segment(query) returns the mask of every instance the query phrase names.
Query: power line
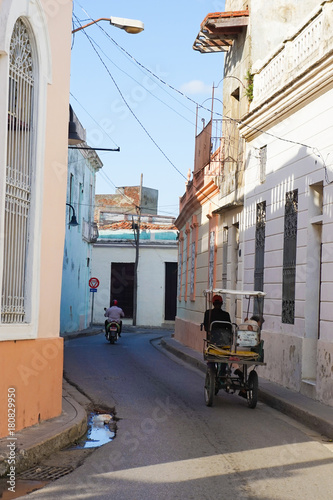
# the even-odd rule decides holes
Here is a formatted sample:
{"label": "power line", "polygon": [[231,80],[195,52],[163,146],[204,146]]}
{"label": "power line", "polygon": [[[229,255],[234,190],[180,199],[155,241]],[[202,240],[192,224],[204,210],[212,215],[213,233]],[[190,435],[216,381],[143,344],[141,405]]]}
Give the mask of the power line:
{"label": "power line", "polygon": [[87,38],[93,49],[97,55],[108,74],[115,86],[124,103],[132,115],[154,144],[166,159],[179,174],[185,179],[187,179],[185,175],[177,168],[164,152],[137,116],[132,109],[114,78],[101,56],[95,47],[94,42],[91,38],[86,32],[86,30],[82,30]]}
{"label": "power line", "polygon": [[[124,69],[120,68],[103,50],[98,43],[94,40],[91,38],[96,46],[101,52],[116,68],[127,76],[131,79],[157,100],[163,104],[174,112],[179,116],[190,123],[190,124],[195,125],[193,122],[188,119],[174,108],[168,104],[162,99],[148,89],[137,80],[131,75],[127,73]],[[191,110],[185,106],[186,109],[192,113],[194,113],[195,112]],[[106,33],[104,29],[102,27],[98,26],[104,33]],[[180,101],[176,100],[177,102],[181,104]],[[167,94],[171,97],[172,97],[168,92]],[[159,88],[161,88],[160,85]]]}
{"label": "power line", "polygon": [[[207,111],[212,112],[212,109],[211,109],[199,104],[198,102],[191,98],[183,92],[178,89],[162,79],[152,71],[141,63],[134,57],[124,48],[113,39],[104,29],[99,26],[99,27],[112,42],[131,59],[141,68],[147,72],[164,85],[176,92],[191,102],[195,104],[199,107]],[[225,119],[233,121],[239,125],[243,125],[251,130],[256,131],[282,141],[308,148],[308,149],[312,150],[315,155],[321,158],[326,168],[325,162],[319,150],[312,146],[302,143],[298,141],[291,140],[249,125],[238,119],[235,119],[218,112],[213,113]]]}
{"label": "power line", "polygon": [[88,111],[79,101],[73,94],[74,93],[70,92],[71,97],[77,102],[86,113],[94,122],[107,136],[118,148],[119,146],[113,139],[100,125]]}
{"label": "power line", "polygon": [[[146,134],[161,153],[174,169],[187,181],[187,176],[184,175],[174,164],[151,135],[132,109],[114,78],[109,69],[96,48],[94,42],[91,38],[86,32],[86,30],[83,30],[84,33],[96,54],[113,82],[121,97],[126,106],[132,115],[139,124]],[[220,207],[216,202],[206,195],[199,189],[193,184],[196,189],[201,192],[204,197],[217,207]]]}
{"label": "power line", "polygon": [[[86,36],[93,49],[102,63],[113,82],[127,108],[138,123],[161,153],[171,165],[183,178],[187,180],[187,178],[174,164],[151,135],[129,105],[122,92],[95,46],[96,45],[101,51],[105,55],[98,45],[84,30]],[[304,147],[309,149],[322,160],[325,170],[326,179],[328,179],[327,170],[324,159],[318,149],[305,144],[278,136],[274,134],[246,124],[241,120],[235,119],[224,115],[216,111],[215,114],[222,117],[222,119],[229,120],[236,123],[238,125],[242,125],[252,130],[262,133],[279,140]],[[103,32],[113,43],[117,47],[121,50],[141,68],[147,72],[163,84],[198,106],[202,109],[210,112],[212,110],[196,102],[196,101],[163,80],[151,70],[143,65],[121,46],[103,29],[99,27]],[[220,207],[211,198],[202,193],[205,198],[212,202],[215,206]],[[198,190],[198,188],[193,184],[194,188]]]}

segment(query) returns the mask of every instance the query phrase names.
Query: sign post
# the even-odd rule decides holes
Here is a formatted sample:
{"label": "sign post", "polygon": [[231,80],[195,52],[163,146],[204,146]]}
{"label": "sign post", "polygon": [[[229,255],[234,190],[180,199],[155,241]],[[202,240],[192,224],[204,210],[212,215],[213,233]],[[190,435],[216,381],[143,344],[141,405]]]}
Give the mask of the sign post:
{"label": "sign post", "polygon": [[89,282],[90,292],[93,293],[92,300],[91,319],[90,326],[91,328],[93,324],[94,300],[95,294],[99,285],[99,281],[97,278],[93,277],[89,279]]}

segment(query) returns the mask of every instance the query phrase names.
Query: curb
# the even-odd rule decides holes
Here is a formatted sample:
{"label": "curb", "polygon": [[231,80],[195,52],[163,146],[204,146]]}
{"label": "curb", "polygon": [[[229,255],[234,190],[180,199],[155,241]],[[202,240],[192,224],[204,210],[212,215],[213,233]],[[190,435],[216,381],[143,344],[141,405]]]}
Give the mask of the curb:
{"label": "curb", "polygon": [[15,443],[15,471],[17,474],[37,464],[42,460],[57,451],[64,448],[83,436],[87,429],[87,415],[84,409],[75,399],[65,392],[63,395],[62,406],[62,412],[60,416],[45,421],[17,432],[13,438],[7,437],[0,439],[0,477],[6,476],[10,467],[7,462],[9,449],[7,445],[11,442]]}
{"label": "curb", "polygon": [[286,395],[282,396],[274,391],[275,387],[265,379],[259,378],[259,391],[258,396],[260,401],[277,410],[289,416],[322,435],[327,436],[330,440],[333,439],[333,408],[327,406],[319,402],[306,397],[299,393],[291,391]]}
{"label": "curb", "polygon": [[[259,378],[259,384],[258,399],[267,405],[287,415],[311,429],[325,436],[330,440],[333,439],[333,408],[311,399],[297,392],[292,391],[262,378]],[[173,338],[168,339],[161,339],[161,346],[173,354],[187,363],[205,373],[206,371],[206,365],[200,353],[181,344]]]}
{"label": "curb", "polygon": [[77,332],[69,333],[65,333],[60,335],[64,340],[65,341],[82,337],[85,337],[97,335],[103,332],[104,331],[103,327],[96,329],[89,329]]}

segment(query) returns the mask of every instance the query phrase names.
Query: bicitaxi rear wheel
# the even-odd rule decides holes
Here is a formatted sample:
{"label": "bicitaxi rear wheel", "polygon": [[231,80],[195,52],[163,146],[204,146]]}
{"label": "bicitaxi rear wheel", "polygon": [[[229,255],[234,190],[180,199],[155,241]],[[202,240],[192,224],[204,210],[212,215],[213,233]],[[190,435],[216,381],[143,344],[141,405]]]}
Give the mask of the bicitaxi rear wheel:
{"label": "bicitaxi rear wheel", "polygon": [[258,376],[255,370],[252,370],[249,375],[248,379],[248,383],[247,398],[249,408],[253,409],[256,407],[258,399]]}
{"label": "bicitaxi rear wheel", "polygon": [[205,402],[207,406],[212,406],[215,393],[215,382],[216,374],[215,367],[211,366],[207,366],[207,369],[205,381],[205,386],[204,390],[205,398]]}

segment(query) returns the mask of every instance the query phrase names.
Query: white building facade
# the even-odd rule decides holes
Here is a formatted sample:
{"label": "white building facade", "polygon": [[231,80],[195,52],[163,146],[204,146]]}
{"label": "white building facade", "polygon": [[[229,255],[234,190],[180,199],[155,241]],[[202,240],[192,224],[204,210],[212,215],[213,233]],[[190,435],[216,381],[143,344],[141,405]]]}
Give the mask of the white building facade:
{"label": "white building facade", "polygon": [[[123,323],[129,325],[161,327],[169,327],[173,329],[176,311],[177,277],[178,231],[174,224],[174,218],[161,216],[152,213],[137,215],[135,207],[137,202],[144,199],[141,194],[138,198],[138,193],[146,193],[148,188],[127,187],[121,196],[118,189],[117,195],[97,195],[97,200],[95,213],[97,218],[99,235],[97,242],[93,245],[92,264],[92,276],[99,280],[99,285],[94,298],[93,323],[98,324],[104,323],[104,308],[109,307],[114,299],[118,300],[118,305],[124,310],[125,316]],[[119,200],[123,200],[125,206],[120,211]],[[157,204],[156,191],[154,198]]]}
{"label": "white building facade", "polygon": [[332,315],[333,279],[333,231],[332,218],[333,200],[332,139],[333,117],[332,109],[333,39],[330,27],[333,21],[333,2],[318,2],[317,9],[309,12],[298,29],[261,62],[254,63],[254,96],[248,116],[244,117],[240,129],[246,141],[246,193],[244,209],[244,288],[254,285],[255,273],[262,272],[263,285],[267,295],[264,331],[267,367],[260,370],[265,377],[333,406],[333,373],[332,369],[333,349]]}
{"label": "white building facade", "polygon": [[[203,289],[212,287],[245,290],[261,290],[266,293],[263,332],[266,366],[258,369],[261,376],[329,405],[333,406],[333,335],[332,331],[333,251],[332,209],[333,195],[332,141],[333,43],[333,2],[310,0],[294,3],[282,0],[272,3],[262,0],[226,0],[226,12],[207,14],[193,48],[202,52],[225,51],[223,90],[223,131],[220,148],[198,169],[195,164],[192,180],[188,184],[180,205],[180,214],[176,222],[180,232],[178,298],[175,339],[201,352],[203,335],[200,328],[204,310]],[[244,305],[226,300],[225,307],[236,322],[245,317]],[[217,189],[207,190],[210,183]],[[217,154],[219,165],[214,162]]]}

